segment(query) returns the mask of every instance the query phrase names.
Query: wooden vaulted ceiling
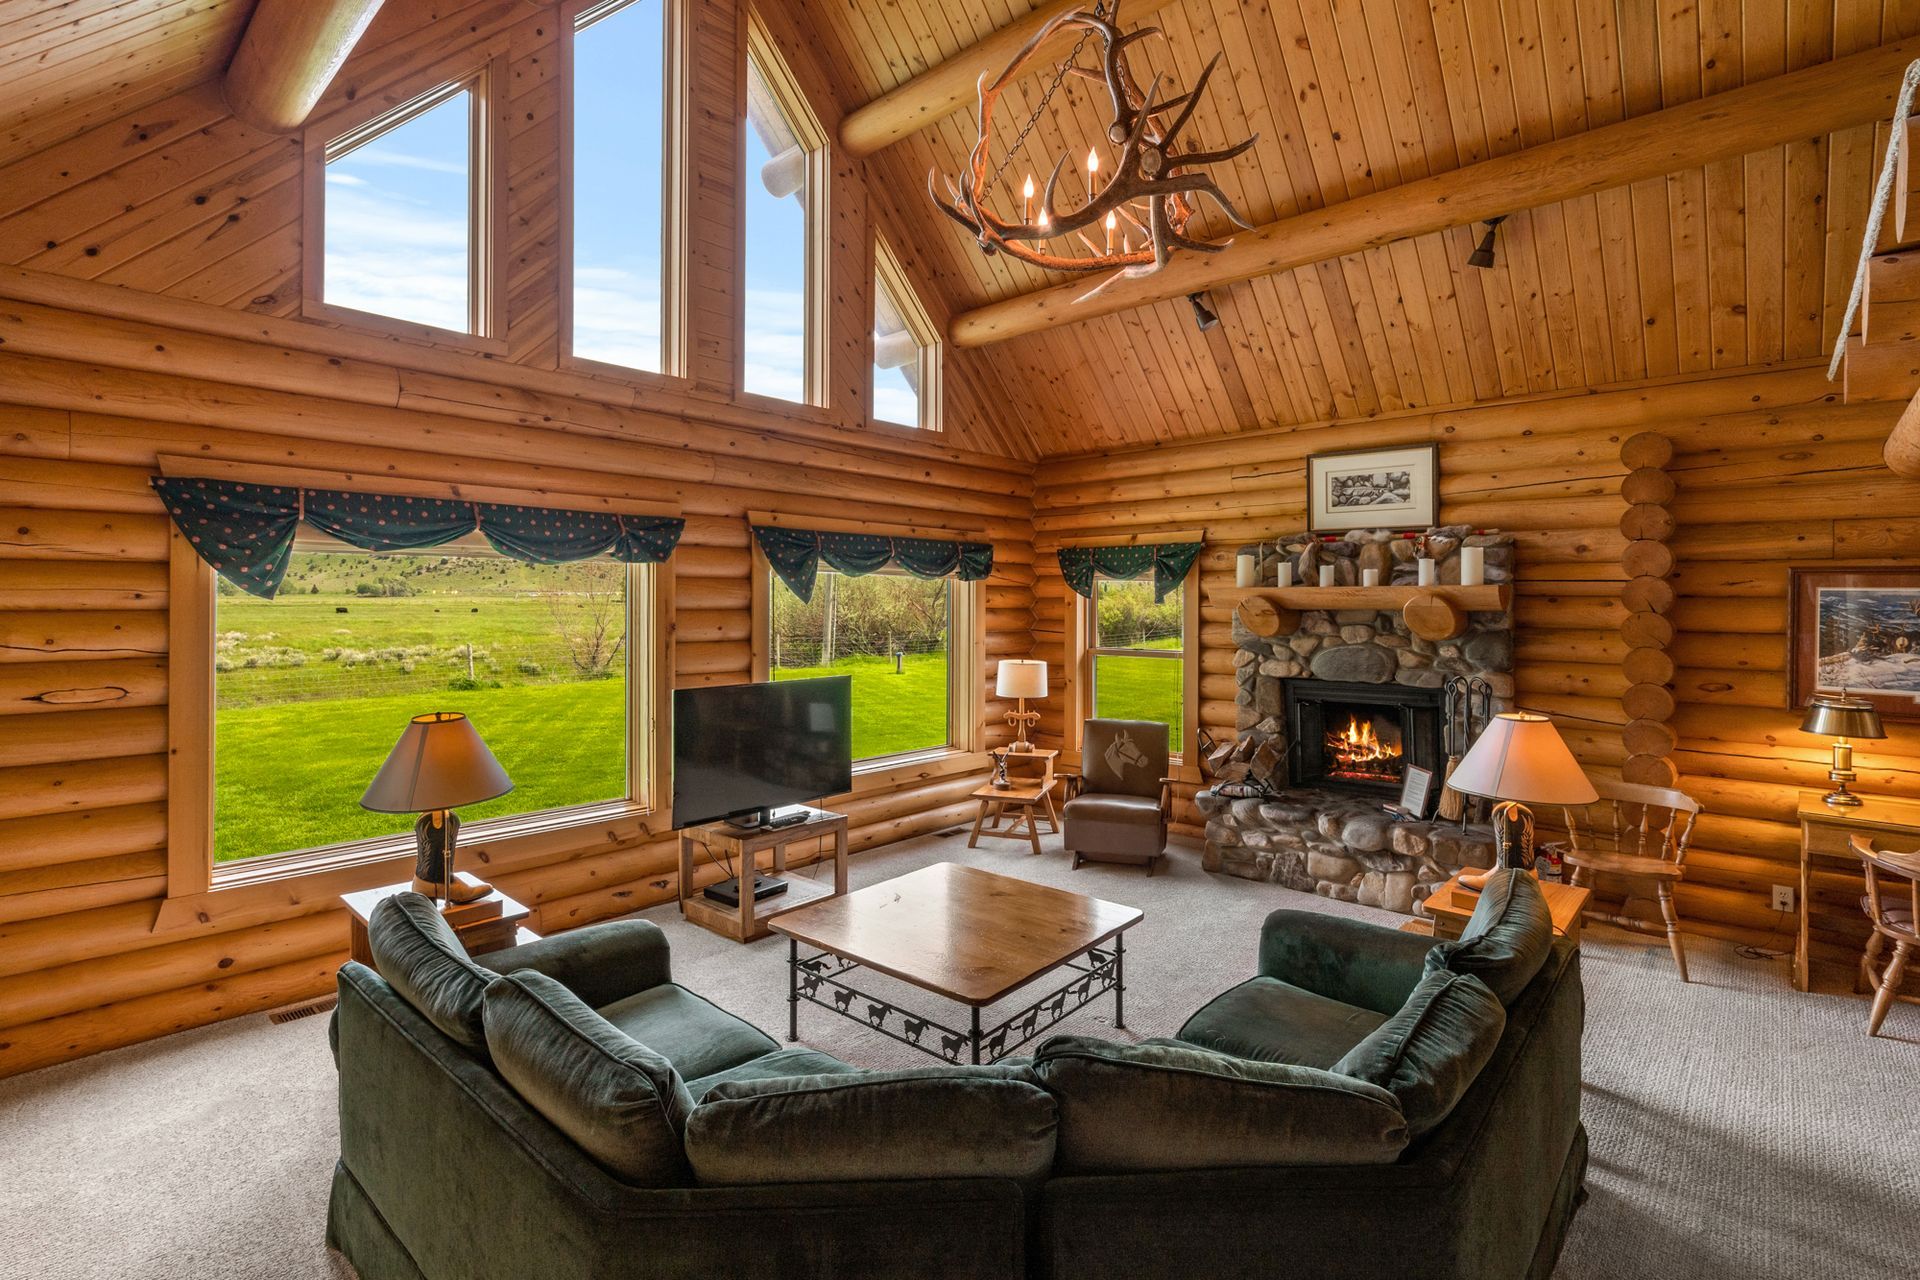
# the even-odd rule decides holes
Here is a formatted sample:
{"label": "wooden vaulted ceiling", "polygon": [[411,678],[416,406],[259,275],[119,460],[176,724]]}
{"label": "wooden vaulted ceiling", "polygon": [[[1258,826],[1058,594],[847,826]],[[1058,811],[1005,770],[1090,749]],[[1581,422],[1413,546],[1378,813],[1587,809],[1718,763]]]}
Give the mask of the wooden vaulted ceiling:
{"label": "wooden vaulted ceiling", "polygon": [[[1501,228],[1493,270],[1466,267],[1479,228],[1431,234],[1211,292],[1222,324],[1202,334],[1185,302],[1168,302],[1012,340],[985,351],[1043,453],[1065,453],[1815,357],[1829,348],[1849,280],[1876,159],[1875,129],[1864,126],[1513,215]],[[1144,59],[1185,89],[1215,51],[1225,58],[1196,121],[1198,139],[1216,144],[1259,132],[1257,148],[1219,173],[1220,184],[1255,224],[1312,210],[1920,33],[1920,0],[1173,0],[1146,18],[1167,36],[1141,46]],[[0,164],[41,151],[222,73],[254,0],[0,0]],[[785,0],[833,52],[845,108],[870,100],[1029,12],[1034,0]],[[957,171],[975,135],[969,110],[874,157],[913,274],[955,312],[1058,282],[1003,256],[988,258],[924,199],[928,170]],[[1008,174],[1044,173],[1058,154],[1080,155],[1106,124],[1096,87],[1069,79],[1049,104]],[[1036,76],[1009,93],[997,140],[1004,150],[1046,84]],[[1219,237],[1232,229],[1212,216],[1201,233]]]}
{"label": "wooden vaulted ceiling", "polygon": [[[1826,350],[1844,300],[1875,165],[1875,129],[1865,126],[1510,216],[1500,230],[1495,268],[1466,267],[1479,228],[1429,235],[1212,292],[1222,325],[1203,335],[1183,300],[1071,325],[989,348],[1028,392],[1043,452],[1069,452],[1813,357]],[[1145,19],[1167,35],[1141,47],[1184,90],[1216,51],[1226,55],[1198,118],[1197,138],[1216,146],[1258,131],[1259,146],[1217,176],[1253,224],[1315,209],[1903,38],[1920,31],[1920,5],[1910,0],[1176,0]],[[806,0],[837,37],[864,94],[875,97],[1032,9],[1027,0]],[[922,256],[953,303],[969,307],[1059,282],[1004,256],[985,258],[962,230],[928,212]],[[1045,173],[1059,154],[1081,155],[1106,124],[1098,86],[1070,80],[1055,96],[1009,174]],[[920,189],[930,168],[956,173],[975,135],[969,110],[878,155],[896,189]],[[998,157],[1046,87],[1044,75],[1021,84],[995,128]],[[1207,235],[1233,230],[1215,216]]]}
{"label": "wooden vaulted ceiling", "polygon": [[86,129],[224,72],[256,0],[0,0],[0,164],[78,135]]}

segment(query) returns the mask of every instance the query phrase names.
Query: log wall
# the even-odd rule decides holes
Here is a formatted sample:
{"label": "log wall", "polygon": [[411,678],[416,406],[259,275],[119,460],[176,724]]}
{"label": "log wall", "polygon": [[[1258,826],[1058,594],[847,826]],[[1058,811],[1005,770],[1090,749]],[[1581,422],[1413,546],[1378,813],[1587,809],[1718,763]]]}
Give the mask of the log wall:
{"label": "log wall", "polygon": [[[867,422],[873,232],[880,229],[916,269],[890,197],[872,198],[863,166],[843,161],[832,177],[830,404],[787,408],[735,395],[739,331],[740,7],[692,0],[694,236],[690,249],[690,378],[626,379],[568,371],[558,357],[556,7],[509,0],[467,3],[391,0],[319,111],[371,94],[408,97],[448,51],[504,42],[510,59],[509,306],[504,357],[300,318],[299,142],[254,132],[226,115],[214,82],[0,168],[0,308],[0,1076],[329,991],[348,937],[338,898],[286,899],[155,932],[167,884],[168,523],[148,484],[160,454],[680,503],[688,528],[674,559],[676,680],[681,686],[747,680],[752,665],[748,509],[970,528],[995,542],[997,568],[986,588],[985,664],[1028,651],[1031,622],[1031,447],[990,364],[975,356],[948,359],[943,435],[876,427]],[[622,914],[676,895],[676,845],[625,822],[492,846],[476,840],[462,854],[510,894],[530,904],[543,934]],[[857,851],[958,822],[981,767],[897,769],[840,800]],[[825,124],[837,127],[840,91],[823,70],[830,62],[773,4],[761,8]],[[998,704],[987,703],[988,743],[1007,740]],[[944,325],[948,304],[917,276],[928,309]]]}
{"label": "log wall", "polygon": [[[1797,883],[1796,789],[1823,786],[1829,744],[1800,733],[1787,700],[1789,565],[1911,563],[1920,523],[1920,484],[1888,472],[1879,454],[1899,404],[1844,405],[1819,368],[1803,367],[1652,384],[1045,460],[1036,469],[1036,652],[1052,659],[1057,682],[1071,608],[1053,553],[1062,538],[1204,526],[1208,545],[1197,571],[1202,603],[1200,724],[1222,741],[1236,733],[1230,608],[1207,597],[1232,583],[1237,547],[1306,526],[1304,460],[1310,452],[1433,441],[1440,445],[1441,522],[1507,530],[1517,535],[1516,678],[1520,705],[1551,713],[1587,767],[1617,776],[1630,757],[1668,755],[1683,787],[1706,806],[1677,900],[1689,931],[1788,947],[1793,919],[1769,909],[1770,886]],[[1920,725],[1890,724],[1891,738],[1857,754],[1864,791],[1920,797]],[[1842,879],[1825,881],[1813,925],[1826,959],[1856,959],[1864,925]],[[1644,467],[1623,444],[1648,432],[1672,441],[1673,494],[1644,492]],[[1061,699],[1044,705],[1043,741],[1064,746]],[[1671,620],[1671,641],[1645,644],[1648,614]],[[1654,583],[1674,595],[1656,611],[1642,595]],[[1645,561],[1650,548],[1671,550],[1673,570]],[[1671,513],[1650,538],[1649,506]],[[1185,804],[1176,816],[1194,830],[1198,816]]]}

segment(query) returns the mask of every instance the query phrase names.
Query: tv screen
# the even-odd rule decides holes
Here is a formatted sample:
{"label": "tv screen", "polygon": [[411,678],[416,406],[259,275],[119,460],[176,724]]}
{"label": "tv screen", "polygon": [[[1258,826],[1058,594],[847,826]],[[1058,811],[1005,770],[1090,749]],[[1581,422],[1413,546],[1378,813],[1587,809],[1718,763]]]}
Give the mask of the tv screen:
{"label": "tv screen", "polygon": [[677,690],[674,696],[673,821],[680,828],[758,811],[804,803],[851,790],[850,676]]}

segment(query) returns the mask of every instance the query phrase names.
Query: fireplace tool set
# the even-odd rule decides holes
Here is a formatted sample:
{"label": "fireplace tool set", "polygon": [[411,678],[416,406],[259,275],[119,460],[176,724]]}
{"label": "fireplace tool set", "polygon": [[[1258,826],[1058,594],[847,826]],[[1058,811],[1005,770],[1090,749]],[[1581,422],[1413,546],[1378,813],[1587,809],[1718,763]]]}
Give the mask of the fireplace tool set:
{"label": "fireplace tool set", "polygon": [[1450,786],[1451,778],[1461,759],[1490,721],[1493,713],[1493,694],[1491,685],[1477,677],[1453,676],[1442,687],[1443,745],[1447,758],[1442,783],[1443,789],[1436,817],[1446,821],[1457,821],[1463,831],[1467,825],[1476,801]]}

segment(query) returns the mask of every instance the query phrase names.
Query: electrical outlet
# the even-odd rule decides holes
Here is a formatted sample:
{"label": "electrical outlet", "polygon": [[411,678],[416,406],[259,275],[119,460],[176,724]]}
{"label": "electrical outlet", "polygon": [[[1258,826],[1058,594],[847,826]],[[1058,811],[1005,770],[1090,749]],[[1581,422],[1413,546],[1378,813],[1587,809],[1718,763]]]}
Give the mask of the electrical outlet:
{"label": "electrical outlet", "polygon": [[1795,908],[1795,891],[1792,886],[1776,884],[1772,886],[1772,909],[1782,912],[1792,912]]}

